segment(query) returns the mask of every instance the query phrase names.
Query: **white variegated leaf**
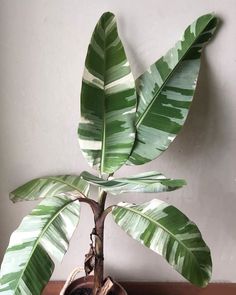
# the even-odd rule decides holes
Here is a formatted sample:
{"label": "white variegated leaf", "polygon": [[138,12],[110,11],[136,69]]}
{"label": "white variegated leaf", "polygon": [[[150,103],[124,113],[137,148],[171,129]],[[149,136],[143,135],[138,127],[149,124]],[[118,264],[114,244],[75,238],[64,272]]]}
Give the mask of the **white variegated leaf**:
{"label": "white variegated leaf", "polygon": [[113,207],[112,215],[116,223],[130,236],[145,246],[164,257],[168,262],[172,266],[189,281],[194,284],[202,287],[207,285],[211,276],[212,263],[209,249],[203,240],[200,232],[196,225],[192,222],[181,212],[176,208],[162,201],[154,199],[154,200],[143,204],[137,205],[126,203],[120,203]]}
{"label": "white variegated leaf", "polygon": [[124,48],[118,34],[115,17],[111,12],[105,12],[98,22],[93,33],[86,58],[81,93],[81,117],[78,131],[80,147],[84,156],[90,165],[103,173],[109,174],[114,172],[126,162],[130,154],[134,142],[135,130],[134,126],[136,106],[136,99],[135,84],[125,52]]}
{"label": "white variegated leaf", "polygon": [[1,295],[40,295],[44,287],[49,280],[54,268],[53,258],[61,262],[68,248],[70,239],[78,223],[79,219],[80,206],[79,202],[72,199],[68,193],[44,199],[29,215],[23,219],[20,225],[12,235],[1,266],[0,279],[0,291]]}
{"label": "white variegated leaf", "polygon": [[186,184],[185,180],[181,179],[171,179],[167,178],[162,174],[155,171],[147,172],[132,176],[123,178],[114,178],[107,180],[100,178],[89,173],[85,171],[80,175],[84,180],[93,185],[101,187],[105,191],[115,195],[123,193],[132,192],[154,193],[170,191],[175,190],[181,187]]}
{"label": "white variegated leaf", "polygon": [[196,86],[200,65],[200,59],[202,50],[204,46],[213,35],[217,25],[217,19],[213,14],[208,14],[200,17],[186,29],[182,38],[179,42],[154,64],[136,80],[136,88],[138,100],[136,127],[136,137],[133,149],[128,162],[130,164],[138,165],[146,163],[154,159],[167,149],[180,131],[187,117]]}
{"label": "white variegated leaf", "polygon": [[64,175],[62,176],[53,176],[45,177],[34,179],[19,187],[10,193],[10,198],[13,202],[29,200],[35,200],[47,197],[52,197],[61,193],[73,191],[78,191],[84,194],[82,195],[87,195],[89,187],[88,183],[82,180],[80,176],[68,175]]}

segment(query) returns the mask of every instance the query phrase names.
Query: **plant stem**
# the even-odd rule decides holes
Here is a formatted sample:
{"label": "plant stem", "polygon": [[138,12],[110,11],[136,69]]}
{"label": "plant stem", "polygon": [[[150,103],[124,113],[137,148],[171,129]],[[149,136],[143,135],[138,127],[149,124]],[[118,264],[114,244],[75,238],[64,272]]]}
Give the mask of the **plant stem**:
{"label": "plant stem", "polygon": [[94,278],[94,284],[93,295],[96,295],[98,291],[99,291],[103,284],[104,274],[104,247],[103,249],[104,241],[104,219],[99,219],[95,221],[95,229],[96,233],[95,238],[95,259]]}
{"label": "plant stem", "polygon": [[102,189],[99,195],[99,201],[98,202],[101,207],[102,211],[104,210],[106,201],[107,192],[106,192],[103,190]]}
{"label": "plant stem", "polygon": [[99,199],[98,203],[99,205],[100,211],[96,217],[96,215],[94,216],[95,224],[95,257],[94,278],[94,284],[93,295],[96,295],[102,286],[103,285],[104,275],[104,224],[105,218],[107,214],[104,214],[104,211],[107,193],[106,192],[102,190],[99,195]]}
{"label": "plant stem", "polygon": [[81,202],[88,203],[93,211],[94,217],[95,226],[95,230],[93,234],[95,238],[95,256],[94,277],[94,282],[93,295],[97,295],[99,291],[103,285],[104,277],[104,224],[106,216],[112,211],[113,206],[109,206],[109,207],[105,209],[105,205],[107,193],[105,191],[101,191],[100,195],[99,196],[99,202],[97,202],[91,199],[81,197],[77,199]]}

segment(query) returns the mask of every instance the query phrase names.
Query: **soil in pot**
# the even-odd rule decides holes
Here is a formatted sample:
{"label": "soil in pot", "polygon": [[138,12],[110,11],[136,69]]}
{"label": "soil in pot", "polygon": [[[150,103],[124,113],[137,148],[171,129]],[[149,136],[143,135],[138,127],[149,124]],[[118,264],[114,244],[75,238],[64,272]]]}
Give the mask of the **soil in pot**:
{"label": "soil in pot", "polygon": [[75,290],[75,291],[70,294],[72,295],[92,295],[92,289],[88,288],[82,288],[78,290]]}
{"label": "soil in pot", "polygon": [[[66,289],[64,294],[67,295],[92,295],[92,290],[94,282],[94,277],[92,276],[88,276],[86,277],[82,277],[73,281]],[[107,294],[109,295],[127,295],[126,291],[116,282],[114,280],[114,290],[110,291],[111,292]]]}
{"label": "soil in pot", "polygon": [[[92,289],[88,288],[80,288],[82,289],[75,290],[75,291],[70,294],[72,295],[92,295]],[[112,292],[109,292],[109,295],[116,295]]]}

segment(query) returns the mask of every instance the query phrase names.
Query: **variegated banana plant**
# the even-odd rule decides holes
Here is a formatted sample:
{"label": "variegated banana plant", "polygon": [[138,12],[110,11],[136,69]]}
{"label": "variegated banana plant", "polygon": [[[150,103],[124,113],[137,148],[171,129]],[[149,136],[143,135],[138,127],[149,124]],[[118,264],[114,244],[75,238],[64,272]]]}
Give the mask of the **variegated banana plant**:
{"label": "variegated banana plant", "polygon": [[[12,235],[1,266],[0,291],[1,295],[11,295],[15,294],[32,295],[39,295],[50,278],[54,267],[54,259],[61,261],[68,248],[70,239],[79,221],[80,203],[84,202],[91,206],[94,216],[95,225],[91,235],[93,242],[85,260],[85,270],[87,275],[94,270],[94,295],[99,294],[104,281],[103,274],[103,248],[104,220],[108,213],[112,213],[114,221],[130,236],[148,248],[163,256],[172,267],[193,284],[203,287],[207,285],[211,276],[212,263],[209,249],[203,239],[198,227],[175,207],[157,199],[140,204],[120,203],[106,207],[106,199],[108,192],[114,200],[115,195],[129,192],[156,193],[176,190],[186,184],[184,180],[167,178],[162,174],[155,171],[119,178],[114,178],[114,173],[123,165],[141,165],[154,159],[167,149],[181,129],[186,119],[195,90],[198,76],[202,49],[212,36],[217,26],[217,18],[211,14],[201,16],[186,29],[181,40],[163,56],[148,68],[141,76],[134,80],[124,48],[118,33],[114,15],[108,11],[102,15],[95,28],[88,49],[83,77],[81,95],[81,115],[78,134],[81,149],[90,166],[97,170],[97,176],[84,171],[78,176],[62,176],[44,177],[32,180],[12,192],[9,196],[13,202],[43,199],[32,212],[23,219],[20,225]],[[98,198],[94,199],[89,194],[90,185],[98,188]]]}

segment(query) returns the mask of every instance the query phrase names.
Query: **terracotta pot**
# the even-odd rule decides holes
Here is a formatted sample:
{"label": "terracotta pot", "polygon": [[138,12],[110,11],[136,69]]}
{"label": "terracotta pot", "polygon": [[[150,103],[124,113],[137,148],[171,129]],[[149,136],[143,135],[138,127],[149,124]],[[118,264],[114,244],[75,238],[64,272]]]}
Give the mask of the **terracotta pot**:
{"label": "terracotta pot", "polygon": [[[94,278],[93,276],[86,276],[75,280],[68,286],[64,294],[65,295],[70,295],[77,290],[81,289],[82,288],[93,288]],[[116,295],[128,295],[126,291],[124,289],[119,283],[115,282],[113,294],[114,293]]]}

